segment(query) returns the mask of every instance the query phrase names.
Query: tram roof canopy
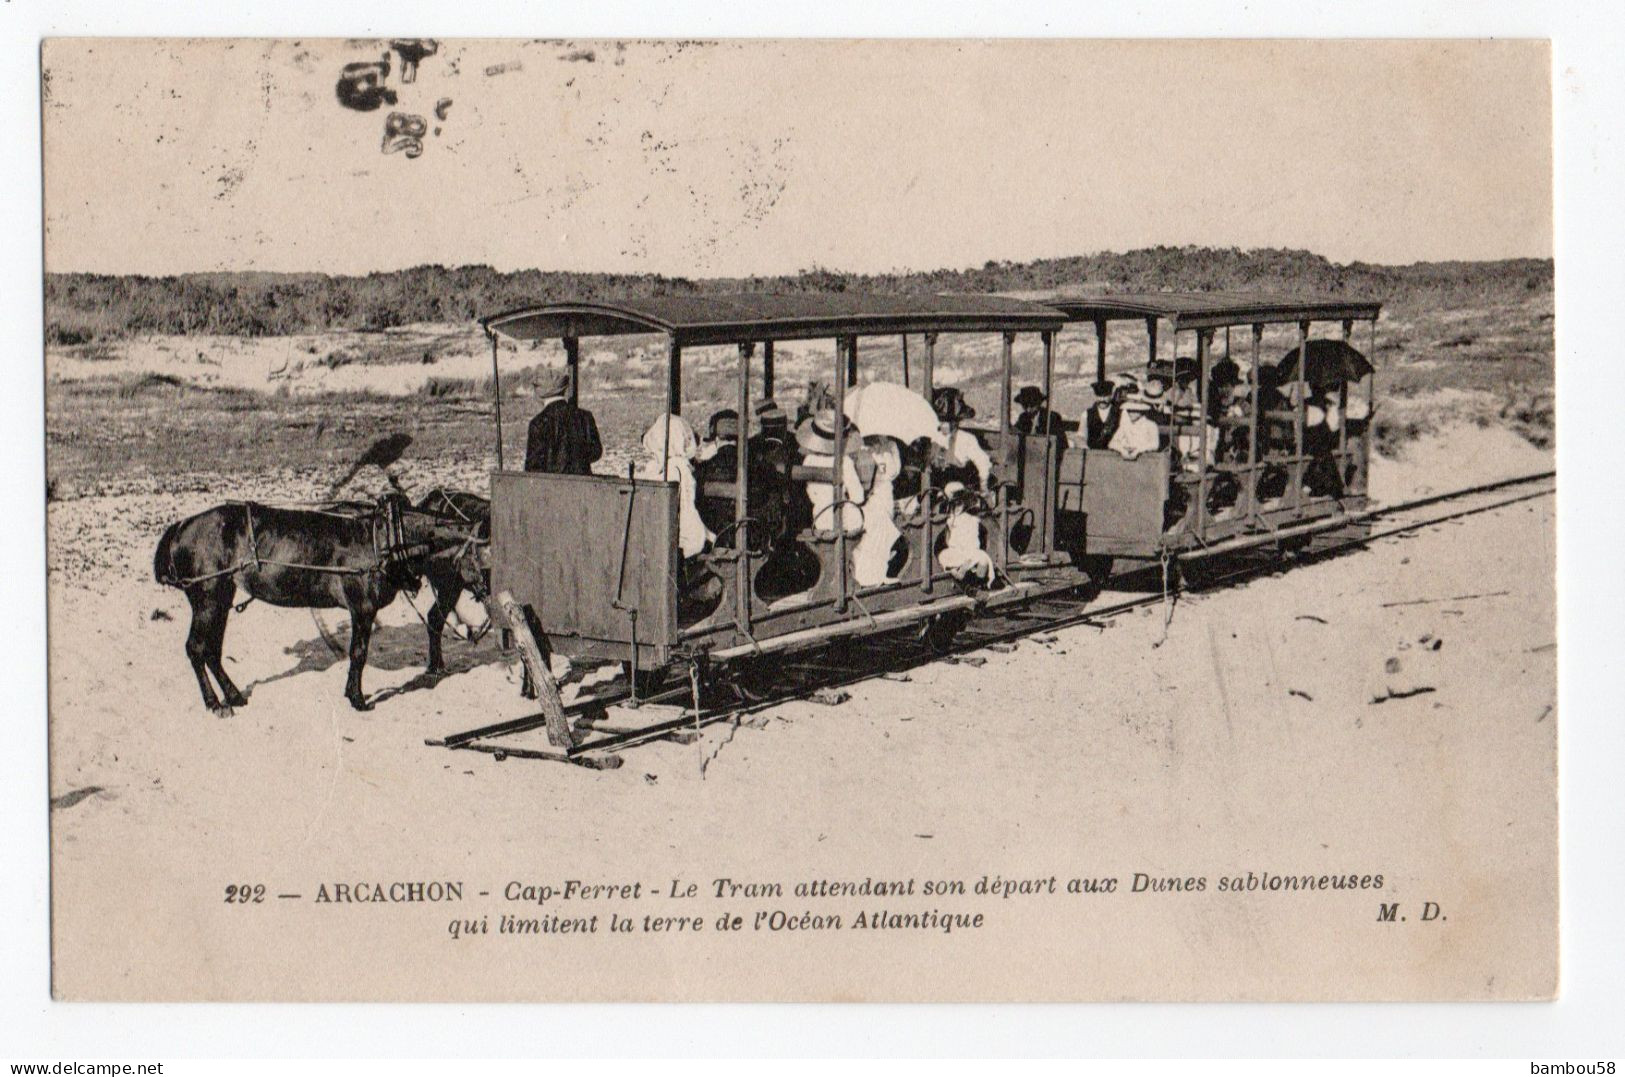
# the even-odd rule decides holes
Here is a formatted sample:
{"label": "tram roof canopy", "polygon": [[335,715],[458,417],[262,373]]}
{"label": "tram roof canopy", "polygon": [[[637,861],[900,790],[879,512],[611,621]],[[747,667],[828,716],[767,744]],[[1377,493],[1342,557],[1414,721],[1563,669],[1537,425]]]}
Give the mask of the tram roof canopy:
{"label": "tram roof canopy", "polygon": [[1224,327],[1231,325],[1376,318],[1381,308],[1380,302],[1325,296],[1292,296],[1260,292],[1216,291],[1208,292],[1154,292],[1089,295],[1054,294],[1034,297],[1035,301],[1059,310],[1075,321],[1105,321],[1155,317],[1170,321],[1176,330]]}
{"label": "tram roof canopy", "polygon": [[975,294],[935,295],[878,295],[848,292],[810,293],[781,294],[675,295],[595,301],[556,302],[508,311],[481,320],[486,330],[520,340],[533,340],[665,332],[679,345],[725,344],[775,340],[931,332],[1057,331],[1066,320],[1061,310],[1013,298]]}

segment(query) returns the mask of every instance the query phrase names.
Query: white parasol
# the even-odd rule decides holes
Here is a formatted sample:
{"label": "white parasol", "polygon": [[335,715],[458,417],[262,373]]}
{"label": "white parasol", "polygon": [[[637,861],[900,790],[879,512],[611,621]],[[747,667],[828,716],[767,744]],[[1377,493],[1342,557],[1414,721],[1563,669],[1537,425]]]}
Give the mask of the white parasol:
{"label": "white parasol", "polygon": [[929,403],[918,393],[895,383],[875,382],[850,390],[845,397],[844,411],[863,436],[890,436],[907,445],[925,437],[946,448],[946,441],[940,429],[937,415]]}

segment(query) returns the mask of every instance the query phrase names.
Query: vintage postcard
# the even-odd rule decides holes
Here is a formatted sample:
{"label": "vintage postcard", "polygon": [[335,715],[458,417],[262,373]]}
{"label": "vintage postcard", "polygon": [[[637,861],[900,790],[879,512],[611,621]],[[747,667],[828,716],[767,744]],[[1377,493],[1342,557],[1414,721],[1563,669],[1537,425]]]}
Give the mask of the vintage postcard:
{"label": "vintage postcard", "polygon": [[53,978],[60,1000],[878,1001],[1551,999],[1559,988],[1551,71],[1545,41],[204,40],[55,38],[42,44]]}

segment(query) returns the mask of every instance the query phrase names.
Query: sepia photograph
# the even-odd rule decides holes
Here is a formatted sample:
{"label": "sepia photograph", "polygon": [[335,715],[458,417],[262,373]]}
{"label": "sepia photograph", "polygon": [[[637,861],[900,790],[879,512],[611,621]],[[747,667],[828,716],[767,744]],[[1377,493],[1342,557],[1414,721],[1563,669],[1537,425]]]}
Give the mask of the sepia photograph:
{"label": "sepia photograph", "polygon": [[1539,39],[191,38],[52,36],[41,43],[51,994],[61,1001],[577,1002],[1538,1001],[1559,995],[1557,475],[1552,48]]}

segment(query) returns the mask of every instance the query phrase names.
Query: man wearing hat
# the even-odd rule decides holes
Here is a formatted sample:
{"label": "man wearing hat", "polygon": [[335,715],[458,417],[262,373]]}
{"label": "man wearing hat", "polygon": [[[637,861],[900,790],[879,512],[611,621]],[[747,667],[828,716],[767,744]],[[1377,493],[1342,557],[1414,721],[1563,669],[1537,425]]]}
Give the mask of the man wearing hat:
{"label": "man wearing hat", "polygon": [[1026,385],[1017,394],[1014,402],[1022,409],[1015,422],[1016,430],[1024,435],[1037,434],[1048,434],[1057,438],[1057,460],[1064,455],[1068,447],[1066,429],[1069,424],[1056,412],[1042,408],[1047,398],[1038,386]]}
{"label": "man wearing hat", "polygon": [[1120,424],[1122,414],[1117,385],[1107,379],[1093,383],[1092,389],[1094,396],[1092,405],[1086,416],[1086,443],[1089,449],[1107,449]]}
{"label": "man wearing hat", "polygon": [[701,492],[698,507],[706,526],[714,532],[720,533],[734,520],[735,504],[732,496],[713,497],[704,494],[707,483],[731,483],[735,482],[738,457],[738,412],[731,408],[724,408],[713,413],[708,422],[708,437],[701,445],[693,465]]}
{"label": "man wearing hat", "polygon": [[577,406],[567,398],[570,378],[568,370],[544,368],[535,382],[538,394],[543,397],[541,408],[529,424],[524,469],[528,471],[582,475],[591,474],[591,466],[602,456],[602,446],[593,413]]}

